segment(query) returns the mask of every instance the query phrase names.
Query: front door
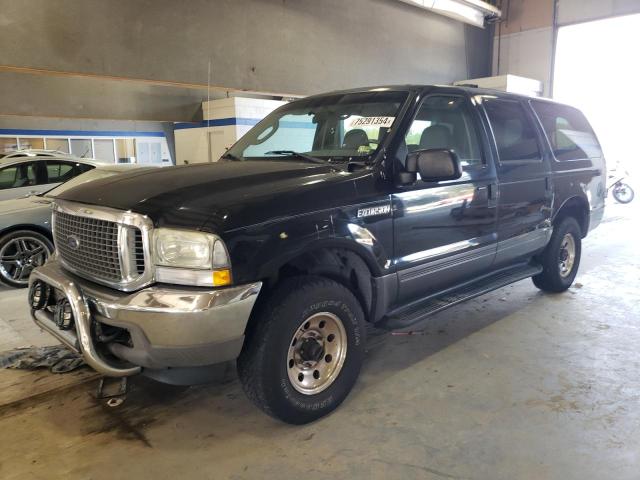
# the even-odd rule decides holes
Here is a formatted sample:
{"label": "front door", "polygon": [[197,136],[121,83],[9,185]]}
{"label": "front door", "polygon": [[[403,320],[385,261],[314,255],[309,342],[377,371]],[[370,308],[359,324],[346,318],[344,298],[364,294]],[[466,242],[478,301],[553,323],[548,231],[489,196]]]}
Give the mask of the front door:
{"label": "front door", "polygon": [[399,302],[405,303],[473,278],[490,270],[496,251],[496,179],[494,167],[486,155],[486,143],[481,141],[479,115],[466,97],[458,95],[434,94],[424,99],[405,138],[407,151],[444,148],[454,150],[463,164],[463,176],[458,180],[437,182],[424,182],[419,178],[415,184],[398,188],[392,195],[394,212],[394,262],[397,268],[399,284]]}
{"label": "front door", "polygon": [[529,105],[521,100],[492,97],[484,97],[481,102],[487,114],[495,142],[498,158],[499,199],[498,206],[498,249],[495,263],[496,267],[506,266],[520,260],[527,260],[531,255],[545,246],[551,233],[550,218],[553,198],[550,171],[549,158],[543,154],[542,141]]}

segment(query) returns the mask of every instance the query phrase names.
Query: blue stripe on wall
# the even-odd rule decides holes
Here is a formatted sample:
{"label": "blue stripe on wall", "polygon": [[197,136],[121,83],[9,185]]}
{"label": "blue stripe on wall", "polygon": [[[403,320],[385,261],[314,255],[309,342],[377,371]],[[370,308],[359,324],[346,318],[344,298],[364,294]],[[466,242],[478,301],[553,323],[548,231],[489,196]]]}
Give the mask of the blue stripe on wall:
{"label": "blue stripe on wall", "polygon": [[11,135],[15,136],[26,135],[51,136],[64,136],[69,137],[73,136],[96,137],[163,137],[165,136],[164,132],[146,132],[124,131],[103,131],[69,130],[41,130],[19,129],[0,129],[0,135]]}
{"label": "blue stripe on wall", "polygon": [[215,119],[198,122],[178,123],[174,124],[174,130],[197,128],[215,127],[226,126],[241,125],[252,126],[258,123],[261,119],[247,118],[231,117],[229,118]]}

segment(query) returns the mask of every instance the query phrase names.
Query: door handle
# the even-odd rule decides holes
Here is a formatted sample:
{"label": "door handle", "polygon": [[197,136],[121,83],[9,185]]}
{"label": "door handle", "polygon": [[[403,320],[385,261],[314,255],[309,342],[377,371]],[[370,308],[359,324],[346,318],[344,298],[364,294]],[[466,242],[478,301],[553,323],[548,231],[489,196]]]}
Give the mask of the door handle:
{"label": "door handle", "polygon": [[486,201],[489,208],[494,208],[497,204],[497,185],[493,184],[488,184],[476,188],[477,196],[478,201]]}

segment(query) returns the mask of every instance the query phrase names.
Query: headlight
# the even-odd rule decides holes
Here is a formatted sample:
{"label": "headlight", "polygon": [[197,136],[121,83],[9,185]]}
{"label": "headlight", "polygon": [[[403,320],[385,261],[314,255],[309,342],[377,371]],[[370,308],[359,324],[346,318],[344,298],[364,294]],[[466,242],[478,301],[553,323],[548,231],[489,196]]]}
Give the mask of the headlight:
{"label": "headlight", "polygon": [[154,231],[154,262],[156,266],[156,279],[161,282],[200,286],[222,286],[231,284],[230,259],[226,248],[222,240],[215,235],[201,232],[160,228]]}

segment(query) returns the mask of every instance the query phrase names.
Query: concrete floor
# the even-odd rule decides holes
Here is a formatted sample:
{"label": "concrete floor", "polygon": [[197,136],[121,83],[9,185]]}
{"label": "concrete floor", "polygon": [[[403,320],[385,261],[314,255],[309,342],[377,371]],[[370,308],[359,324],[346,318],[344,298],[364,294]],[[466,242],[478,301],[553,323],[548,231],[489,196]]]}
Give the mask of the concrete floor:
{"label": "concrete floor", "polygon": [[606,222],[585,241],[581,269],[574,288],[562,295],[543,295],[527,280],[455,307],[414,328],[424,335],[404,336],[385,335],[373,339],[361,379],[342,407],[327,418],[305,427],[292,427],[277,422],[260,413],[245,398],[232,372],[225,383],[185,389],[158,385],[138,379],[125,404],[111,409],[90,398],[90,384],[0,411],[0,479],[50,478],[115,479],[119,478],[304,479],[376,478],[385,479],[640,479],[640,362],[639,265],[640,201],[629,206],[611,205]]}

